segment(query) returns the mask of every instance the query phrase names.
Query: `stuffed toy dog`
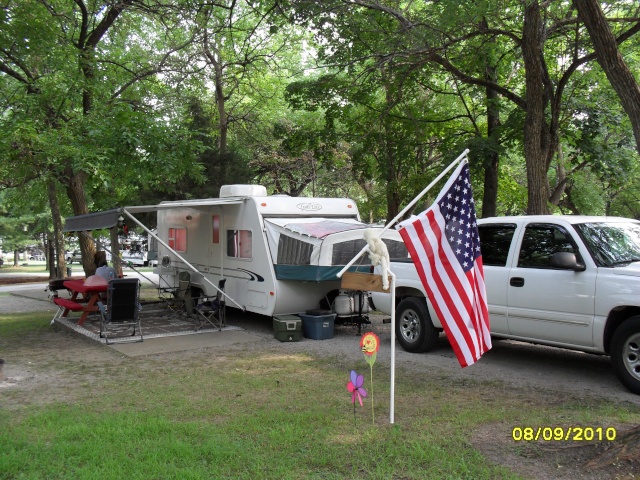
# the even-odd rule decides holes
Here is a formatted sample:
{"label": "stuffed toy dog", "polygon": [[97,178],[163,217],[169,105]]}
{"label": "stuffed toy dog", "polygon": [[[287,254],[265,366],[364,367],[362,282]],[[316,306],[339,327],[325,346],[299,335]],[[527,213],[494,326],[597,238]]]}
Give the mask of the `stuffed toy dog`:
{"label": "stuffed toy dog", "polygon": [[369,248],[369,258],[374,266],[379,265],[381,268],[383,287],[384,291],[389,289],[388,275],[390,268],[390,260],[388,250],[386,244],[379,237],[375,229],[365,229],[364,234],[363,234]]}

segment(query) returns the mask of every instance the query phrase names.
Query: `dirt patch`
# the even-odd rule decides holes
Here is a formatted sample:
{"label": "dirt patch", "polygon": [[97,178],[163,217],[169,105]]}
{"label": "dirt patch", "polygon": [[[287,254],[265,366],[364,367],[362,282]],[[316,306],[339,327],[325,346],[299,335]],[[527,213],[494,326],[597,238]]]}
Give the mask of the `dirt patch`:
{"label": "dirt patch", "polygon": [[594,441],[589,442],[573,441],[514,441],[512,436],[513,426],[504,424],[485,425],[477,430],[472,437],[472,443],[484,456],[497,464],[504,466],[526,478],[542,480],[568,480],[572,479],[589,480],[602,480],[633,479],[640,478],[640,461],[636,453],[639,443],[623,445],[625,432],[632,432],[636,426],[632,425],[615,425],[620,441]]}

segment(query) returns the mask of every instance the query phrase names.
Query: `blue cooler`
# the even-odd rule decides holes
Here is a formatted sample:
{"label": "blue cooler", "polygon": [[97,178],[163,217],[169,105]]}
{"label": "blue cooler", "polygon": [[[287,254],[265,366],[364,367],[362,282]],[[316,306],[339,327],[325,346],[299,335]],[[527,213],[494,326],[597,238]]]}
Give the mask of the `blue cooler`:
{"label": "blue cooler", "polygon": [[299,314],[299,316],[302,320],[302,330],[304,337],[316,340],[330,339],[333,338],[334,330],[334,322],[337,314],[315,315]]}

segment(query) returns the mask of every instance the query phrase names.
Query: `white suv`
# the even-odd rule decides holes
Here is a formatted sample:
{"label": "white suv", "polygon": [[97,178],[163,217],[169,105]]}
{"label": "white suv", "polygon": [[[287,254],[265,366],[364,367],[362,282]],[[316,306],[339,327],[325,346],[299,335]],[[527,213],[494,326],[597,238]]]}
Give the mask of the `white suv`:
{"label": "white suv", "polygon": [[[610,355],[615,370],[622,383],[631,391],[640,395],[640,222],[624,218],[573,216],[524,216],[478,219],[492,336]],[[434,347],[441,328],[441,322],[429,304],[413,263],[396,259],[392,260],[391,269],[396,275],[396,325],[398,340],[405,350],[416,352],[426,351]],[[372,301],[378,310],[390,314],[390,294],[372,292]]]}

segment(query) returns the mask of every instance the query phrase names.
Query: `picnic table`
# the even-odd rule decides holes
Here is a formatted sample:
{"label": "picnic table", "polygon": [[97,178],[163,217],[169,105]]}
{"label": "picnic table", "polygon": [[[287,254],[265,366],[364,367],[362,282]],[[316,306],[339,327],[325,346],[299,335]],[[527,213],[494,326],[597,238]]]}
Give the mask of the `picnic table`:
{"label": "picnic table", "polygon": [[61,317],[67,317],[70,311],[78,312],[82,312],[77,324],[81,327],[90,313],[99,311],[97,303],[100,299],[101,294],[107,291],[108,286],[106,283],[102,284],[94,284],[88,285],[82,280],[67,280],[63,282],[63,286],[71,292],[71,296],[69,299],[54,297],[54,303],[60,307],[60,311],[55,315],[54,319]]}

